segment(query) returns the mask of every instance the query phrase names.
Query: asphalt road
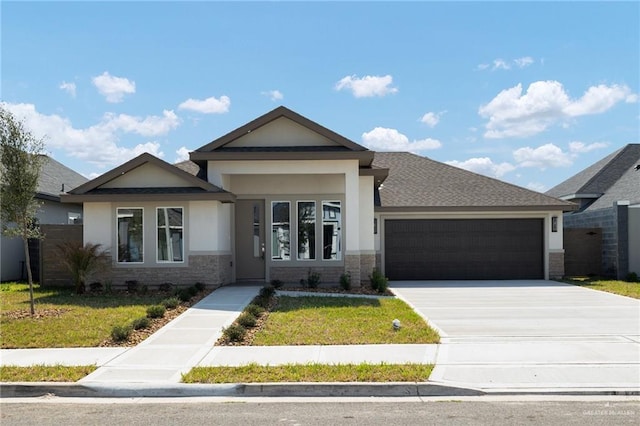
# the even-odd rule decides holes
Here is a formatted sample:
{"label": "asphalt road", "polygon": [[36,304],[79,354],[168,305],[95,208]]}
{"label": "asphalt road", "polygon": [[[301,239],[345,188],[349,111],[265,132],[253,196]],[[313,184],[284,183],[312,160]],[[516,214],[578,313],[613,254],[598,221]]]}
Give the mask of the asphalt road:
{"label": "asphalt road", "polygon": [[221,402],[121,403],[104,401],[96,403],[42,402],[14,403],[4,402],[0,404],[2,425],[105,425],[261,425],[412,425],[435,424],[458,425],[619,425],[631,424],[637,425],[640,418],[640,402],[636,401],[464,401],[438,401],[406,402],[402,400],[392,401],[386,400],[382,402]]}

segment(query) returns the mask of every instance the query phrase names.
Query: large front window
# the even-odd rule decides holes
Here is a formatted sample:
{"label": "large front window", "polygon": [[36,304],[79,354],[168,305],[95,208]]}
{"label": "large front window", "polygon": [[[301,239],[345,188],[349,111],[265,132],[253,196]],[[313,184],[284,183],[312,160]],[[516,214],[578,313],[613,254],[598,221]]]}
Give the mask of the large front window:
{"label": "large front window", "polygon": [[290,260],[290,202],[286,201],[277,201],[272,203],[272,260]]}
{"label": "large front window", "polygon": [[158,262],[180,262],[184,261],[183,254],[183,209],[179,207],[162,207],[157,209],[157,258]]}
{"label": "large front window", "polygon": [[315,232],[316,222],[316,203],[313,201],[300,201],[297,203],[298,209],[298,251],[297,256],[299,260],[315,260],[316,244]]}
{"label": "large front window", "polygon": [[341,201],[323,201],[322,204],[323,250],[323,260],[340,260],[342,252],[341,229]]}
{"label": "large front window", "polygon": [[117,208],[117,228],[118,262],[129,263],[141,263],[144,261],[143,252],[143,208]]}

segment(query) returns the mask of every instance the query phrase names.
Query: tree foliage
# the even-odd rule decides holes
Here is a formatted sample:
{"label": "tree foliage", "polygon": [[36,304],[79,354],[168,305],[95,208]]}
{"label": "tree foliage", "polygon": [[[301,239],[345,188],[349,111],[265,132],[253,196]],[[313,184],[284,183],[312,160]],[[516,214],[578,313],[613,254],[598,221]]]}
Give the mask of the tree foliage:
{"label": "tree foliage", "polygon": [[35,198],[40,172],[44,158],[43,154],[44,144],[43,140],[35,138],[29,130],[8,111],[0,106],[0,217],[3,234],[10,237],[21,237],[24,243],[27,275],[29,283],[31,307],[31,315],[35,313],[33,298],[33,282],[28,245],[28,239],[42,237],[36,222],[36,214],[41,204]]}
{"label": "tree foliage", "polygon": [[83,246],[80,242],[67,242],[58,246],[60,251],[62,262],[71,273],[77,295],[86,292],[86,281],[91,274],[99,271],[106,266],[108,259],[108,253],[104,250],[100,244],[87,243]]}

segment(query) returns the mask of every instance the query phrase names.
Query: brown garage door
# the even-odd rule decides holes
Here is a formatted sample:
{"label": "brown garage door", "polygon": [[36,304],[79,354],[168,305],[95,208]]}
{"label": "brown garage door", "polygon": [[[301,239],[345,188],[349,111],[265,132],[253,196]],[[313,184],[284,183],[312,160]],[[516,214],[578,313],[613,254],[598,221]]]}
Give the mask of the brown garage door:
{"label": "brown garage door", "polygon": [[457,219],[453,220],[385,220],[385,273],[388,278],[394,280],[477,279],[539,279],[544,277],[543,252],[543,219],[484,219],[478,220]]}

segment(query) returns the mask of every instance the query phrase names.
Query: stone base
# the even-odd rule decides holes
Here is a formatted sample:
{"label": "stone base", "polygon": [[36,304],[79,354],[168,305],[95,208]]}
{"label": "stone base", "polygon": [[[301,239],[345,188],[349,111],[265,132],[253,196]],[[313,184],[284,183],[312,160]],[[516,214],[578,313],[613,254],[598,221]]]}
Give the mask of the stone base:
{"label": "stone base", "polygon": [[306,280],[310,272],[315,272],[320,274],[321,283],[330,284],[338,284],[340,280],[340,276],[345,272],[344,268],[340,266],[336,267],[283,267],[279,266],[270,268],[270,280],[279,280],[287,284],[300,284],[300,280],[302,279]]}
{"label": "stone base", "polygon": [[549,255],[549,279],[562,279],[564,276],[565,267],[564,269],[564,252],[550,252]]}

